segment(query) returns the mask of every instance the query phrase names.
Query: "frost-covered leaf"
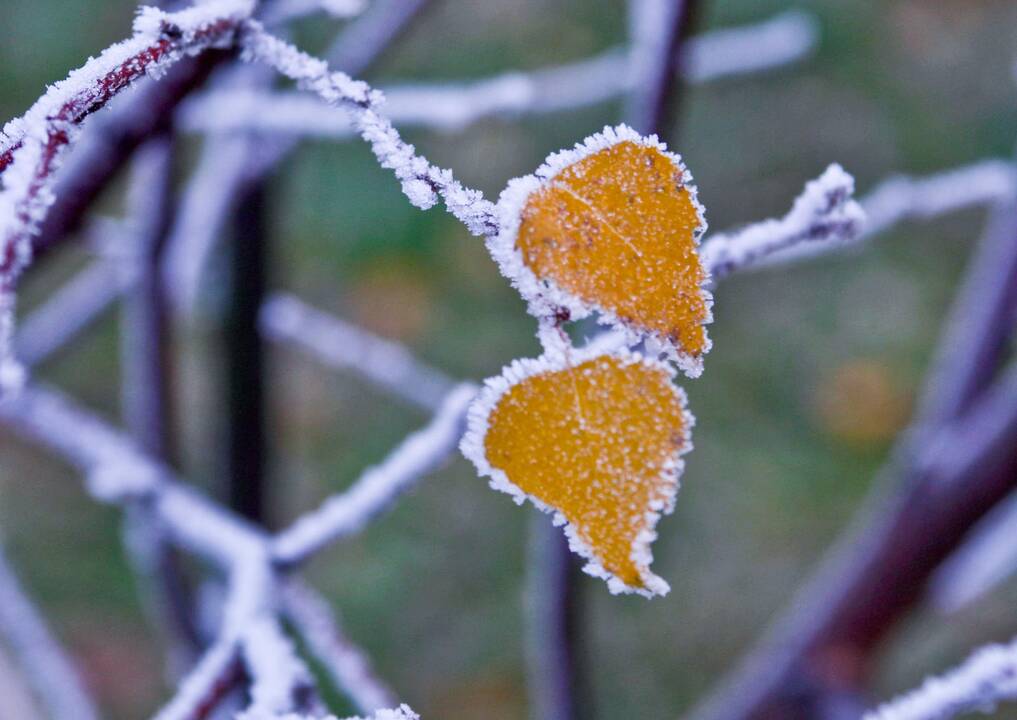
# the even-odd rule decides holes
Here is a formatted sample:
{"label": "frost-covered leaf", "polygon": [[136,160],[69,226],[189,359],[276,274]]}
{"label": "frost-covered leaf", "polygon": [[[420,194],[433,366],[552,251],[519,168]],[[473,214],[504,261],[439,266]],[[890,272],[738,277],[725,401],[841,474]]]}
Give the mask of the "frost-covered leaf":
{"label": "frost-covered leaf", "polygon": [[679,457],[690,449],[691,415],[686,411],[684,392],[672,383],[673,369],[667,364],[626,351],[598,355],[570,350],[565,356],[516,361],[499,376],[491,379],[470,411],[468,430],[461,449],[491,481],[492,487],[512,495],[520,503],[527,498],[544,511],[555,513],[555,524],[565,524],[572,549],[588,559],[587,573],[607,579],[612,592],[635,592],[648,596],[667,593],[669,585],[650,571],[650,547],[659,515],[672,510],[683,463]]}
{"label": "frost-covered leaf", "polygon": [[574,149],[553,154],[534,175],[512,181],[499,199],[500,232],[489,244],[493,255],[538,316],[579,318],[598,311],[603,322],[623,326],[634,340],[649,338],[652,348],[666,351],[692,377],[702,372],[702,357],[711,346],[704,326],[711,320],[711,297],[703,286],[708,276],[696,249],[706,225],[691,176],[677,156],[668,152],[654,137],[644,138],[623,125],[586,139]]}

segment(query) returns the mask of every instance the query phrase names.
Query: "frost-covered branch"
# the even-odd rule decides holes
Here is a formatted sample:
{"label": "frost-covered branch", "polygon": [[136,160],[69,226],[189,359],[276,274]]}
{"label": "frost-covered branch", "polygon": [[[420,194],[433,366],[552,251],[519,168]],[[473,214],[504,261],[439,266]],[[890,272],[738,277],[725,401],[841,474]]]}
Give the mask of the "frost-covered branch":
{"label": "frost-covered branch", "polygon": [[1016,492],[977,525],[963,544],[943,565],[934,577],[930,589],[931,602],[942,612],[952,613],[960,610],[984,595],[1017,572],[1017,494]]}
{"label": "frost-covered branch", "polygon": [[153,720],[203,720],[231,690],[240,679],[242,673],[237,642],[231,639],[217,642],[210,647],[180,684],[173,698],[159,711]]}
{"label": "frost-covered branch", "polygon": [[[888,231],[897,224],[910,220],[930,220],[940,216],[974,207],[990,206],[1005,203],[1017,197],[1017,169],[1012,162],[998,159],[989,159],[922,177],[894,175],[882,181],[859,201],[866,215],[865,222],[854,240],[860,241]],[[803,243],[766,258],[759,266],[779,265],[812,257],[847,247],[852,244]]]}
{"label": "frost-covered branch", "polygon": [[241,558],[245,558],[265,543],[262,534],[179,482],[168,469],[147,457],[125,436],[88,411],[78,406],[57,391],[31,384],[16,395],[0,401],[0,423],[14,431],[47,447],[85,473],[90,493],[98,500],[118,504],[139,500],[154,503],[159,517],[174,541],[221,567],[229,569]]}
{"label": "frost-covered branch", "polygon": [[[165,268],[168,284],[173,287],[177,309],[190,310],[197,295],[201,274],[216,243],[225,231],[227,220],[245,189],[256,185],[270,175],[298,144],[298,138],[277,135],[272,143],[262,134],[251,138],[231,130],[222,135],[213,135],[203,149],[198,168],[185,194],[170,246],[170,258]],[[347,26],[327,53],[327,59],[335,67],[353,75],[363,73],[409,25],[414,16],[427,5],[430,0],[376,0],[368,11]],[[221,82],[217,91],[227,93],[251,93],[251,89],[223,88]],[[311,100],[318,109],[330,107],[316,98],[300,95],[302,99]],[[347,118],[345,111],[334,110],[342,114],[345,122]]]}
{"label": "frost-covered branch", "polygon": [[[488,117],[539,114],[571,110],[605,102],[628,93],[634,87],[636,75],[630,66],[629,53],[619,47],[585,60],[531,72],[509,72],[479,81],[383,85],[385,116],[397,127],[420,126],[445,131],[456,131]],[[203,132],[225,132],[243,130],[345,140],[357,134],[347,110],[330,106],[301,93],[216,89],[192,99],[180,108],[178,120],[182,129]],[[805,58],[815,46],[817,35],[815,19],[794,10],[750,26],[708,32],[687,42],[683,76],[688,82],[707,82],[726,76],[768,70]]]}
{"label": "frost-covered branch", "polygon": [[974,404],[993,381],[1007,353],[1017,317],[1017,197],[1010,202],[999,206],[990,213],[981,239],[973,252],[968,268],[943,330],[944,341],[937,348],[929,373],[928,389],[919,401],[919,415],[925,419],[925,434],[938,430],[937,425],[956,421]]}
{"label": "frost-covered branch", "polygon": [[[1003,201],[1014,191],[1015,173],[1009,162],[990,159],[923,178],[908,179],[910,201],[891,210],[887,197],[905,198],[904,194],[882,192],[881,187],[901,187],[902,176],[891,177],[860,201],[863,211],[872,211],[875,223],[867,216],[856,239],[868,238],[892,228],[894,223],[911,218],[931,219],[969,207]],[[124,274],[114,283],[114,262],[89,267],[22,322],[18,338],[19,357],[29,366],[36,365],[60,349],[96,320],[130,283]],[[347,352],[345,342],[363,338],[362,347],[373,353],[389,342],[309,307],[295,297],[280,294],[273,297],[263,311],[263,330],[269,338],[297,345],[331,367],[356,370],[375,378],[374,365],[364,366],[361,355]],[[173,250],[186,246],[190,249],[171,253],[175,259],[166,265],[167,283],[179,293],[180,310],[189,307],[184,297],[192,298],[203,261],[195,261],[195,257],[207,257],[216,238],[207,231],[214,223],[202,223],[200,218],[221,213],[226,182],[218,182],[222,173],[234,167],[247,181],[240,163],[245,153],[240,151],[209,158],[205,173],[200,168],[184,196],[194,200],[184,202],[171,246]],[[800,242],[773,255],[759,257],[755,263],[738,269],[748,270],[799,260],[846,247],[852,243]],[[413,402],[432,401],[442,396],[441,386],[430,381],[419,387],[436,388]],[[99,223],[102,233],[125,233],[126,227],[116,231],[118,220]],[[746,229],[707,237],[704,253],[716,237],[736,238],[755,224]],[[396,359],[405,352],[395,345],[391,366],[383,361],[379,367],[396,368],[403,362]],[[924,195],[923,188],[930,188],[945,201],[935,202]],[[959,181],[958,194],[949,195],[945,189]],[[421,380],[428,372],[409,376]],[[194,243],[194,238],[207,238],[208,242]],[[948,201],[967,197],[964,203]],[[312,327],[320,336],[308,333]],[[194,252],[200,244],[205,250]]]}
{"label": "frost-covered branch", "polygon": [[14,718],[38,719],[43,718],[45,714],[41,706],[35,699],[21,670],[10,656],[4,647],[0,644],[0,697],[4,698],[6,711]]}
{"label": "frost-covered branch", "polygon": [[16,655],[27,680],[32,686],[40,703],[45,706],[53,720],[97,720],[99,714],[83,685],[72,660],[61,647],[52,634],[45,620],[23,589],[0,547],[0,636]]}
{"label": "frost-covered branch", "polygon": [[274,615],[264,614],[250,622],[242,634],[242,653],[247,671],[251,678],[251,702],[247,712],[254,716],[263,715],[271,717],[291,712],[310,712],[317,709],[311,675],[304,663],[297,655],[292,642],[284,633],[278,620]]}
{"label": "frost-covered branch", "polygon": [[[201,717],[239,681],[241,664],[252,679],[253,704],[248,715],[258,717],[313,710],[314,698],[308,673],[277,625],[276,578],[271,563],[296,564],[337,538],[361,528],[449,454],[459,440],[466,409],[477,388],[465,384],[455,388],[428,427],[410,436],[381,466],[367,472],[350,490],[302,519],[271,545],[262,533],[178,482],[171,472],[138,451],[127,438],[54,391],[30,385],[20,393],[0,402],[0,423],[55,450],[88,475],[90,492],[100,500],[126,505],[138,500],[151,504],[153,521],[161,524],[170,540],[219,566],[228,576],[228,594],[219,636],[159,715],[157,720],[188,720]],[[365,703],[372,697],[380,702],[383,686],[373,680],[351,651],[317,637],[313,643],[347,684],[367,683],[356,691]],[[305,606],[303,620],[319,628],[327,626],[327,615],[310,616]]]}
{"label": "frost-covered branch", "polygon": [[91,326],[95,319],[108,309],[132,283],[118,262],[99,260],[86,267],[47,298],[45,302],[20,322],[15,339],[15,353],[19,360],[28,368],[38,365],[65,348]]}
{"label": "frost-covered branch", "polygon": [[717,29],[689,39],[686,43],[680,69],[687,82],[702,83],[730,76],[739,76],[763,72],[795,63],[811,56],[819,41],[819,22],[813,14],[798,10],[788,10],[759,23],[738,27]]}
{"label": "frost-covered branch", "polygon": [[862,201],[867,214],[866,235],[878,233],[906,219],[924,220],[973,206],[983,206],[1012,200],[1017,194],[1017,169],[1011,161],[991,159],[928,176],[917,178],[905,175],[892,176],[878,184]]}
{"label": "frost-covered branch", "polygon": [[397,702],[391,689],[374,674],[369,660],[362,650],[347,637],[324,599],[298,580],[292,580],[284,586],[282,601],[284,613],[309,650],[321,664],[334,684],[353,702],[359,712],[371,713],[380,709],[395,706]]}
{"label": "frost-covered branch", "polygon": [[426,427],[410,435],[380,464],[368,470],[347,490],[327,500],[316,510],[304,515],[275,537],[273,552],[276,561],[285,567],[300,563],[332,542],[360,531],[371,519],[390,508],[397,498],[414,486],[418,480],[441,464],[455,449],[462,435],[467,408],[479,390],[474,384],[465,383],[456,387],[446,398],[441,407]]}
{"label": "frost-covered branch", "polygon": [[329,314],[320,311],[289,294],[279,293],[270,297],[261,311],[261,329],[264,337],[274,342],[287,344],[306,352],[330,368],[355,372],[399,397],[429,411],[437,411],[456,384],[452,378],[416,359],[404,345],[378,336]]}
{"label": "frost-covered branch", "polygon": [[0,135],[0,170],[3,174],[3,188],[0,192],[0,380],[10,386],[13,360],[11,356],[13,297],[16,280],[32,258],[32,239],[54,201],[53,178],[68,147],[76,137],[82,121],[140,78],[147,76],[158,77],[181,58],[230,43],[239,24],[254,8],[254,0],[218,0],[173,14],[151,8],[144,8],[135,21],[133,37],[107,49],[51,88],[21,117],[7,123]]}
{"label": "frost-covered branch", "polygon": [[803,192],[795,201],[791,209],[783,218],[759,222],[733,233],[708,236],[701,248],[701,257],[715,282],[734,272],[748,269],[770,256],[774,256],[796,246],[813,243],[828,247],[849,241],[861,231],[864,215],[862,208],[853,199],[854,179],[835,163],[816,179],[807,183]]}
{"label": "frost-covered branch", "polygon": [[863,720],[944,720],[968,713],[994,713],[999,702],[1017,699],[1017,639],[1006,645],[992,645],[979,649],[957,668],[941,676],[929,678],[917,689],[883,705],[865,715]]}
{"label": "frost-covered branch", "polygon": [[447,169],[438,168],[416,153],[414,147],[403,140],[390,122],[377,111],[382,96],[365,83],[354,80],[344,73],[330,70],[326,63],[265,32],[256,22],[246,24],[242,39],[245,59],[266,63],[297,83],[302,89],[313,92],[330,104],[350,110],[353,124],[363,139],[368,142],[381,165],[392,170],[401,183],[403,192],[414,206],[423,209],[433,207],[442,197],[449,212],[464,224],[473,235],[486,236],[497,232],[498,224],[494,205],[485,199],[479,191],[463,187]]}
{"label": "frost-covered branch", "polygon": [[420,720],[419,716],[407,705],[403,704],[397,708],[385,709],[380,710],[368,717],[355,717],[340,719],[333,715],[293,713],[279,714],[268,714],[257,712],[244,712],[237,716],[237,720]]}
{"label": "frost-covered branch", "polygon": [[62,156],[77,134],[81,122],[138,79],[147,76],[160,77],[174,62],[212,47],[222,47],[230,42],[239,24],[253,9],[253,0],[220,0],[169,14],[153,8],[144,8],[136,19],[133,38],[112,46],[52,87],[21,117],[7,123],[0,139],[0,169],[5,170],[0,198],[0,283],[8,291],[31,257],[30,237],[37,229],[53,199],[50,189],[53,174],[59,166]]}

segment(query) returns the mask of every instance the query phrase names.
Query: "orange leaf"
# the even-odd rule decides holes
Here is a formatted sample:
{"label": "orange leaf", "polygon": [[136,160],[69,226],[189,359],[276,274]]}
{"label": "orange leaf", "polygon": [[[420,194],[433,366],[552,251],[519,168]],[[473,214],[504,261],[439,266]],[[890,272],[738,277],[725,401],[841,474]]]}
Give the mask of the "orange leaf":
{"label": "orange leaf", "polygon": [[689,435],[693,420],[685,408],[685,394],[672,383],[673,370],[664,363],[629,352],[585,358],[573,351],[573,364],[548,358],[516,361],[498,377],[489,380],[480,399],[470,411],[469,428],[461,448],[483,475],[491,476],[491,487],[513,495],[520,504],[526,497],[544,511],[555,513],[556,524],[568,523],[566,530],[572,549],[590,560],[586,572],[608,579],[611,592],[635,592],[648,596],[667,593],[668,584],[650,572],[650,547],[659,515],[672,510],[683,463],[679,457],[691,448]]}
{"label": "orange leaf", "polygon": [[708,275],[698,256],[698,241],[706,226],[692,179],[679,157],[670,153],[654,138],[644,139],[624,125],[591,137],[573,150],[552,155],[534,175],[512,181],[499,201],[504,226],[489,246],[502,269],[529,302],[531,311],[539,317],[565,316],[576,319],[597,311],[603,322],[626,328],[633,340],[651,339],[651,348],[666,351],[690,375],[697,376],[710,345],[705,326],[711,319],[711,296],[703,287]]}

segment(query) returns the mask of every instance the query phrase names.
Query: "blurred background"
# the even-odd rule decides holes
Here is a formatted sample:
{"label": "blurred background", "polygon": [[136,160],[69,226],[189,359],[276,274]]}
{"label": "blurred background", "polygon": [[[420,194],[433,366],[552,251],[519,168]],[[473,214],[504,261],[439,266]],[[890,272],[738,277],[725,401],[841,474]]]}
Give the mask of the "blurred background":
{"label": "blurred background", "polygon": [[[681,380],[698,421],[676,512],[661,522],[653,569],[673,586],[664,599],[610,596],[601,580],[582,579],[586,665],[597,718],[667,718],[687,710],[748,648],[851,516],[908,417],[952,293],[984,219],[984,211],[972,210],[882,233],[857,251],[733,278],[717,290],[712,349],[700,380]],[[835,160],[856,176],[860,195],[891,172],[927,173],[1013,152],[1016,135],[1017,4],[1000,0],[772,1],[718,0],[702,3],[698,31],[765,19],[792,6],[816,15],[822,35],[814,56],[785,69],[685,88],[677,123],[665,137],[693,172],[713,230],[785,213],[803,184]],[[425,719],[499,720],[526,716],[523,626],[526,539],[533,510],[490,490],[459,455],[365,533],[320,555],[307,573],[341,613],[347,632],[371,654],[377,670]],[[392,339],[456,377],[482,380],[513,358],[538,354],[533,322],[480,243],[439,208],[425,213],[412,208],[363,144],[310,141],[271,180],[271,284]],[[145,717],[166,697],[157,638],[146,625],[120,544],[119,513],[88,500],[75,473],[32,447],[0,434],[0,529],[11,560],[74,653],[111,718]],[[345,486],[427,417],[349,376],[336,374],[295,352],[274,348],[271,355],[271,521],[279,527]],[[621,0],[437,0],[368,76],[377,82],[480,78],[511,69],[535,69],[584,58],[626,42],[626,6]],[[131,30],[132,0],[2,0],[0,57],[0,118],[22,114],[45,86]],[[406,135],[428,158],[494,197],[510,178],[533,171],[546,155],[620,119],[620,102],[538,117],[487,119],[454,134],[409,130]],[[973,646],[1017,633],[1017,581],[950,617],[919,611],[892,636],[879,667],[875,693],[883,698],[959,661]],[[217,493],[223,453],[218,335],[212,317],[178,334],[178,460],[189,478]],[[114,313],[75,347],[41,369],[39,374],[114,420],[119,416],[117,321]],[[26,278],[26,310],[84,264],[85,254],[71,250],[49,260]],[[319,16],[298,26],[297,40],[310,51],[324,47],[340,25]],[[124,199],[114,190],[103,203],[119,213]],[[211,282],[202,301],[213,305],[217,287]],[[199,143],[191,137],[184,148],[192,159]]]}

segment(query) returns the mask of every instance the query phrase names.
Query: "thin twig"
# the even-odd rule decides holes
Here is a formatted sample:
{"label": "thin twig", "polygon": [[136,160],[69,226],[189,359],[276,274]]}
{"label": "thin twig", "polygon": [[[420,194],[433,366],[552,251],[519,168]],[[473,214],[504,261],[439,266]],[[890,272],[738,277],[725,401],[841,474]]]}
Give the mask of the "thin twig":
{"label": "thin twig", "polygon": [[735,233],[709,235],[701,247],[700,255],[714,282],[736,271],[749,270],[769,258],[777,257],[791,249],[812,244],[826,248],[836,247],[852,240],[862,231],[865,213],[853,199],[854,181],[839,165],[833,164],[819,177],[807,183],[803,192],[794,202],[790,211],[782,218],[754,223]]}
{"label": "thin twig", "polygon": [[282,600],[284,613],[310,651],[326,670],[332,682],[351,700],[358,711],[369,714],[383,708],[394,707],[397,703],[395,694],[373,671],[367,655],[348,638],[323,598],[298,580],[293,579],[285,584]]}
{"label": "thin twig", "polygon": [[[223,233],[228,217],[244,193],[269,176],[298,145],[294,138],[273,143],[247,135],[228,132],[204,148],[195,176],[185,192],[185,198],[171,243],[170,256],[165,268],[170,286],[175,288],[176,304],[187,311],[193,309],[202,273],[218,239]],[[370,10],[351,24],[339,37],[328,54],[329,61],[337,68],[353,75],[361,74],[410,26],[410,22],[427,4],[429,0],[383,0],[373,4]]]}
{"label": "thin twig", "polygon": [[0,548],[0,635],[16,654],[26,679],[34,688],[39,702],[44,705],[54,720],[96,720],[99,716],[97,709],[85,689],[74,663],[56,640],[43,617],[21,586]]}
{"label": "thin twig", "polygon": [[339,318],[315,309],[292,295],[278,292],[270,297],[261,312],[261,331],[268,340],[302,350],[332,369],[354,372],[393,394],[427,411],[436,412],[457,382],[440,371],[417,360],[407,348],[399,343],[374,335]]}
{"label": "thin twig", "polygon": [[278,564],[287,567],[295,566],[335,541],[360,531],[371,519],[390,508],[399,497],[446,459],[456,447],[462,435],[467,409],[478,391],[476,385],[465,383],[454,388],[427,427],[410,435],[379,465],[369,469],[347,490],[325,501],[318,509],[305,514],[275,537],[272,556]]}
{"label": "thin twig", "polygon": [[977,713],[994,714],[999,701],[1017,700],[1017,639],[1006,645],[990,645],[977,650],[960,666],[941,676],[927,679],[919,688],[891,701],[864,715],[863,720],[947,720],[962,714]]}
{"label": "thin twig", "polygon": [[15,351],[18,358],[27,368],[38,366],[65,350],[100,318],[133,283],[120,262],[100,260],[90,264],[48,297],[45,302],[20,322],[15,341]]}

